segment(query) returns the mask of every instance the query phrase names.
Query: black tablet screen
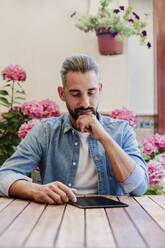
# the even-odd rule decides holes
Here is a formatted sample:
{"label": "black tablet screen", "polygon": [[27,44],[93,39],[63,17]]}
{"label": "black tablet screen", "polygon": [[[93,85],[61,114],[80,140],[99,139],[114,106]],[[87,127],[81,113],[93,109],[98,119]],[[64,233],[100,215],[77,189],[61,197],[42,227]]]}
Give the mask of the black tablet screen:
{"label": "black tablet screen", "polygon": [[78,207],[83,208],[104,208],[121,207],[127,207],[128,205],[122,202],[114,200],[101,196],[91,196],[87,197],[77,197],[77,202],[68,201],[70,202],[67,202]]}

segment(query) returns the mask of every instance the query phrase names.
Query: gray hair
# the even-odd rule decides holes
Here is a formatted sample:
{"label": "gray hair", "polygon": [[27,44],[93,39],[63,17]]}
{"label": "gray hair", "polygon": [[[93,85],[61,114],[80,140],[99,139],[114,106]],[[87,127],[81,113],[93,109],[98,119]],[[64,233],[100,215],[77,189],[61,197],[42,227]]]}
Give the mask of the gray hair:
{"label": "gray hair", "polygon": [[65,87],[66,85],[66,74],[71,71],[74,72],[80,72],[84,73],[92,70],[96,73],[97,77],[99,72],[98,65],[95,60],[91,57],[86,55],[80,54],[76,55],[74,55],[67,57],[64,61],[62,65],[61,71],[60,72],[63,86]]}

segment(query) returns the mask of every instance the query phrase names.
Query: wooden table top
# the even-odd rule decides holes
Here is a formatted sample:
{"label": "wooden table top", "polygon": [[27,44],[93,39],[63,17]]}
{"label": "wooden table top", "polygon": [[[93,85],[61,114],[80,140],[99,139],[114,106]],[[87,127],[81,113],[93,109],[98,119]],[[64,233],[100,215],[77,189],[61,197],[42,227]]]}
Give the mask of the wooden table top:
{"label": "wooden table top", "polygon": [[46,248],[50,247],[63,248],[80,248],[84,247],[97,248],[115,247],[124,248],[141,248],[145,247],[160,248],[165,248],[165,196],[153,196],[131,197],[124,196],[120,197],[106,196],[112,199],[118,199],[130,205],[128,206],[130,207],[120,208],[81,209],[68,204],[62,205],[49,205],[41,204],[24,200],[0,197],[0,248],[8,247],[13,248],[19,247],[38,248],[42,247]]}

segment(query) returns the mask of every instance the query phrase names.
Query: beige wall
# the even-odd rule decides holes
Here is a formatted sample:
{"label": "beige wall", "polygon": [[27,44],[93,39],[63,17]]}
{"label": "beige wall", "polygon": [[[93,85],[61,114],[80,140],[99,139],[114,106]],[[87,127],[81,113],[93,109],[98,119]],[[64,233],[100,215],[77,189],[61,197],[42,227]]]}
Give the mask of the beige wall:
{"label": "beige wall", "polygon": [[124,44],[124,51],[123,55],[111,56],[104,56],[99,54],[97,47],[97,40],[94,33],[88,33],[86,34],[74,27],[76,19],[69,16],[76,10],[78,14],[85,14],[88,10],[88,3],[91,3],[90,8],[90,13],[95,12],[96,6],[98,0],[48,0],[0,0],[0,28],[1,32],[0,47],[0,70],[11,63],[15,64],[19,64],[26,69],[28,77],[25,83],[25,89],[27,93],[27,100],[35,99],[41,100],[49,97],[57,101],[60,105],[61,111],[66,111],[65,106],[60,100],[57,94],[57,88],[60,83],[60,77],[59,73],[62,62],[66,56],[76,53],[84,53],[92,56],[96,59],[100,66],[100,78],[104,85],[102,95],[100,106],[100,111],[109,111],[117,107],[125,106],[129,107],[129,86],[128,77],[129,71],[128,64],[127,41]]}

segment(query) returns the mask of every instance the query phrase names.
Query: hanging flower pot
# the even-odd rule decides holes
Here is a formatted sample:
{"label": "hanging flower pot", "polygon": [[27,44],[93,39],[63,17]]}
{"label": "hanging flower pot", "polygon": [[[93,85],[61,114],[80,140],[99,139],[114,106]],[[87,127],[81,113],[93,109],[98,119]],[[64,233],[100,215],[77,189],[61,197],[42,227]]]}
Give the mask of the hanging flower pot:
{"label": "hanging flower pot", "polygon": [[115,36],[115,34],[109,33],[111,32],[107,29],[103,28],[96,30],[96,34],[98,38],[98,42],[99,50],[100,54],[107,55],[111,55],[122,54],[123,52],[123,42],[121,41],[119,41],[114,38]]}
{"label": "hanging flower pot", "polygon": [[[151,47],[151,43],[147,39],[147,31],[145,30],[146,22],[143,22],[140,16],[134,11],[130,5],[124,6],[117,3],[120,1],[112,0],[99,0],[99,3],[97,11],[95,15],[83,15],[78,17],[76,27],[85,32],[86,33],[95,31],[98,38],[98,42],[100,53],[106,55],[121,54],[123,51],[123,44],[119,40],[124,40],[124,38],[128,38],[132,36],[137,37],[141,45],[145,45],[149,48]],[[72,18],[76,13],[75,11],[71,16]],[[118,40],[115,39],[118,38]]]}

